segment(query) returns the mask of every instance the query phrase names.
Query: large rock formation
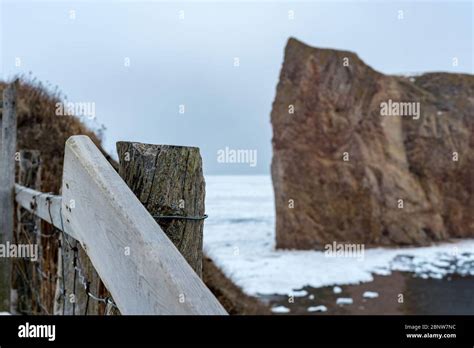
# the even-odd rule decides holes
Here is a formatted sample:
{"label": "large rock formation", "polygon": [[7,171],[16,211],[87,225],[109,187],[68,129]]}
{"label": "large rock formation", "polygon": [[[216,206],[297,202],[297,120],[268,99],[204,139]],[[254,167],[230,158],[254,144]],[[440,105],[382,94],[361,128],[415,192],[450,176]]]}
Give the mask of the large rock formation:
{"label": "large rock formation", "polygon": [[273,128],[273,151],[272,174],[275,192],[277,248],[318,249],[334,242],[362,243],[367,246],[382,245],[423,245],[453,237],[474,237],[474,76],[465,74],[429,73],[413,78],[383,75],[365,64],[358,56],[350,52],[313,48],[291,38],[286,48],[284,61],[271,116]]}

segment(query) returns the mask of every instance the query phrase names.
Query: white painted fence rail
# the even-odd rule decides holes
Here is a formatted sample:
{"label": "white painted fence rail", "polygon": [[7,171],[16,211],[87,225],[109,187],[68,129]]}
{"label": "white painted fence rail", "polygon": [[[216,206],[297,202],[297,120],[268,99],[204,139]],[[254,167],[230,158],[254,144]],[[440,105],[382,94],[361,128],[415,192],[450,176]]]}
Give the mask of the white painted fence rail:
{"label": "white painted fence rail", "polygon": [[61,197],[54,195],[37,191],[15,183],[15,199],[17,203],[30,212],[35,214],[35,215],[51,224],[57,228],[62,230],[60,210],[61,206]]}
{"label": "white painted fence rail", "polygon": [[66,143],[63,177],[62,197],[45,194],[17,185],[15,186],[16,200],[21,206],[57,227],[80,242],[105,285],[110,292],[122,314],[187,314],[223,315],[227,314],[222,306],[193,270],[138,199],[89,138],[85,136],[72,136]]}

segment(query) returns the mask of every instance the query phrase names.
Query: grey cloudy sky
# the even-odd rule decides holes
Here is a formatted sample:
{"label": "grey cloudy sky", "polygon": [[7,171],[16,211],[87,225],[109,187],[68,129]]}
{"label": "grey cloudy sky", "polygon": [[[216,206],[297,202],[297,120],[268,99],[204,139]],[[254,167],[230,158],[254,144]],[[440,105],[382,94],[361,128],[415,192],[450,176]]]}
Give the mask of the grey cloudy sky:
{"label": "grey cloudy sky", "polygon": [[[473,5],[471,1],[457,2],[315,2],[253,1],[237,2],[224,1],[162,2],[119,1],[94,2],[1,0],[1,61],[0,68],[4,80],[16,74],[32,72],[38,79],[58,85],[71,102],[95,102],[98,121],[106,125],[105,148],[113,152],[117,140],[132,140],[149,143],[200,146],[206,174],[268,174],[271,158],[271,136],[270,113],[287,38],[293,36],[311,45],[354,51],[367,63],[381,72],[388,73],[435,71],[473,72]],[[222,164],[217,162],[217,151],[226,147],[237,149],[256,149],[258,154],[257,166],[251,167],[247,164]],[[452,57],[457,57],[460,65],[452,66]],[[14,66],[16,57],[21,58],[21,67]],[[185,114],[178,113],[180,104],[185,105]],[[294,11],[294,21],[287,18],[290,10]],[[130,58],[130,67],[124,67],[125,57]],[[233,67],[236,56],[240,61],[240,67]],[[403,11],[404,19],[398,20],[399,9]],[[75,19],[71,19],[71,10],[75,11]]]}

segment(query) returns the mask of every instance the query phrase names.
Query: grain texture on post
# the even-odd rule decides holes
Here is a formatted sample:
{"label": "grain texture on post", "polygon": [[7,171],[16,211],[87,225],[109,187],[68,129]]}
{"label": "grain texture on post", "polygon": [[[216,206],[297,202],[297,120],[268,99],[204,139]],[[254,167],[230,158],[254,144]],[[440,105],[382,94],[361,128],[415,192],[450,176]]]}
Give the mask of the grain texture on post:
{"label": "grain texture on post", "polygon": [[181,216],[198,218],[198,220],[171,218],[155,218],[159,225],[185,258],[197,274],[202,278],[202,249],[204,220],[200,219],[205,215],[205,183],[202,168],[202,162],[199,148],[192,147],[144,144],[135,142],[117,142],[117,149],[120,163],[119,170],[120,175],[152,216]]}
{"label": "grain texture on post", "polygon": [[[224,315],[226,311],[201,280],[155,220],[115,170],[87,136],[72,136],[66,143],[64,163],[62,194],[62,216],[66,230],[72,231],[91,261],[122,314],[151,314]],[[67,206],[70,201],[75,201],[74,208]]]}
{"label": "grain texture on post", "polygon": [[[18,81],[15,81],[6,88],[3,93],[2,123],[1,132],[1,137],[2,141],[0,157],[0,243],[5,245],[8,242],[13,242],[14,214],[14,195],[15,173],[15,156],[17,141],[17,114],[16,110]],[[11,259],[4,257],[0,259],[0,311],[10,311],[10,305],[11,301],[10,296],[11,292],[12,266]]]}

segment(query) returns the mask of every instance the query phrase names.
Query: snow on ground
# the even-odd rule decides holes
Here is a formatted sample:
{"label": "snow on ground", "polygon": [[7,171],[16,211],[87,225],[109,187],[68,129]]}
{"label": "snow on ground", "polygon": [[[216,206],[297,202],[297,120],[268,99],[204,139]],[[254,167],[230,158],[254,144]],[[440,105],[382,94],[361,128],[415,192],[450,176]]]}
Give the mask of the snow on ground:
{"label": "snow on ground", "polygon": [[393,271],[410,271],[423,278],[441,278],[449,274],[474,275],[474,239],[467,239],[428,247],[412,248],[381,248],[365,249],[363,257],[352,258],[328,257],[321,251],[275,250],[273,190],[269,176],[206,176],[206,212],[209,216],[205,223],[204,234],[204,249],[206,253],[229,278],[249,295],[279,294],[302,295],[302,288],[306,286],[321,287],[373,281],[373,274],[388,275]]}
{"label": "snow on ground", "polygon": [[304,290],[301,290],[297,291],[293,291],[292,295],[295,297],[304,297],[308,295],[308,292]]}
{"label": "snow on ground", "polygon": [[320,306],[311,306],[307,308],[307,311],[310,312],[325,312],[327,311],[327,307],[323,305],[318,305]]}
{"label": "snow on ground", "polygon": [[278,307],[274,307],[270,310],[274,313],[289,313],[290,311],[290,309],[286,307],[282,306],[276,306]]}
{"label": "snow on ground", "polygon": [[351,298],[337,298],[336,303],[338,305],[346,305],[351,304],[353,303],[353,299]]}
{"label": "snow on ground", "polygon": [[366,291],[363,293],[363,297],[365,298],[374,299],[372,298],[376,298],[380,295],[376,292],[368,291]]}

